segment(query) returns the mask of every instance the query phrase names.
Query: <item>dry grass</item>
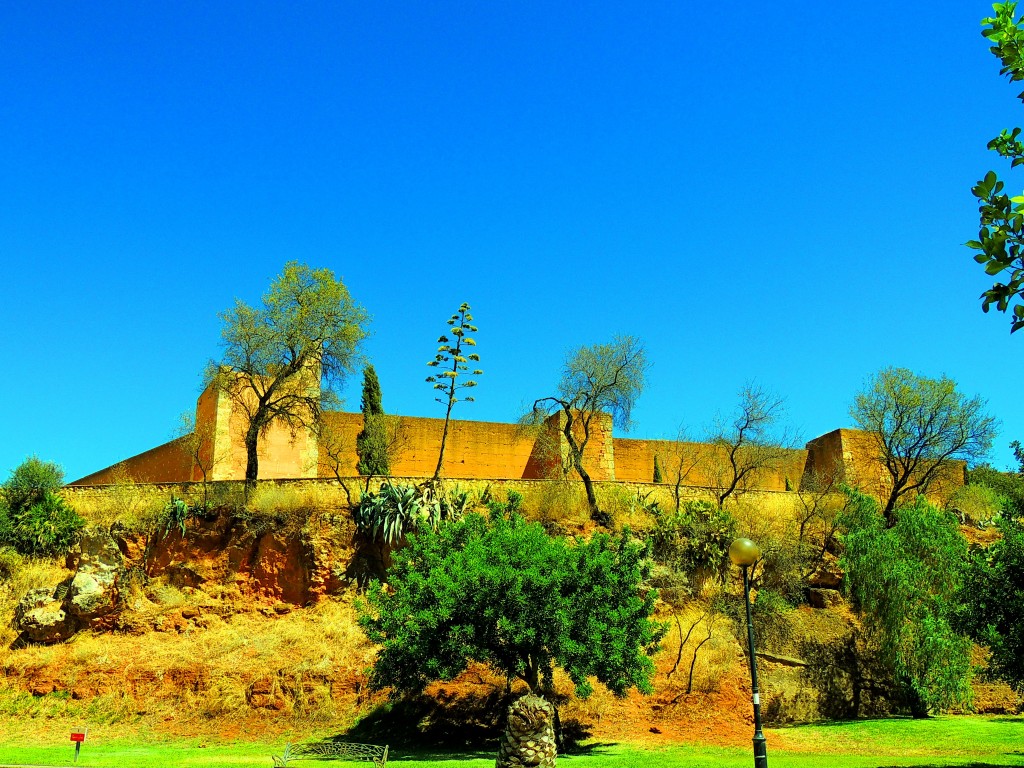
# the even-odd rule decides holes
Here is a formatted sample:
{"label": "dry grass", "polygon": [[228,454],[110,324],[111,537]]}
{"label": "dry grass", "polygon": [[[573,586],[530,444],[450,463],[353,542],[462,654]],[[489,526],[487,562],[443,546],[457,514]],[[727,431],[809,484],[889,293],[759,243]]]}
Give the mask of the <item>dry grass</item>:
{"label": "dry grass", "polygon": [[[181,621],[181,607],[203,603],[198,592],[187,593],[164,586],[150,590],[146,598],[133,597],[133,617],[140,625],[177,627],[179,631],[148,631],[141,635],[82,633],[64,645],[29,647],[4,653],[0,658],[8,674],[31,676],[44,669],[59,691],[73,692],[84,684],[92,707],[104,710],[103,721],[113,723],[140,711],[161,713],[165,716],[211,718],[252,715],[252,707],[268,707],[309,723],[352,712],[339,713],[333,693],[334,680],[346,678],[369,665],[374,650],[358,627],[351,603],[328,600],[314,607],[271,618],[259,613],[228,614],[223,619],[214,612],[199,615],[194,624]],[[18,697],[8,690],[0,710],[10,707]],[[43,707],[29,707],[25,715],[45,714]],[[61,707],[61,695],[47,705]]]}
{"label": "dry grass", "polygon": [[659,682],[674,690],[685,691],[689,683],[691,665],[693,670],[692,690],[701,693],[717,693],[721,683],[731,672],[736,662],[736,644],[731,620],[722,614],[714,612],[706,601],[694,601],[675,611],[661,613],[657,618],[669,624],[669,630],[662,642],[662,650],[657,660]]}

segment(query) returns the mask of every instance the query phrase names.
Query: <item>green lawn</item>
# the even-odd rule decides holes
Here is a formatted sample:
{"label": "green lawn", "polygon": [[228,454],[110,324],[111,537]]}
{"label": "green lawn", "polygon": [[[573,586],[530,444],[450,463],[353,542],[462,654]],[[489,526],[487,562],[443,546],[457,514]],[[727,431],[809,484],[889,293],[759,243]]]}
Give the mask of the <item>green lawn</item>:
{"label": "green lawn", "polygon": [[[771,768],[822,766],[826,768],[886,768],[890,766],[974,766],[981,768],[1024,766],[1024,717],[940,717],[924,721],[893,719],[849,722],[766,730]],[[263,744],[251,742],[211,743],[202,748],[197,741],[159,742],[144,744],[115,741],[105,743],[98,738],[85,744],[79,764],[85,768],[124,767],[141,768],[239,766],[271,766],[270,753],[279,753],[283,744]],[[700,746],[638,747],[631,744],[587,744],[577,753],[560,756],[559,763],[570,768],[725,768],[753,766],[751,750]],[[0,744],[0,765],[72,765],[73,747],[67,742],[59,744]],[[432,768],[445,768],[456,764],[482,768],[494,766],[493,753],[415,753],[397,751],[388,764]],[[321,765],[301,762],[296,765]]]}

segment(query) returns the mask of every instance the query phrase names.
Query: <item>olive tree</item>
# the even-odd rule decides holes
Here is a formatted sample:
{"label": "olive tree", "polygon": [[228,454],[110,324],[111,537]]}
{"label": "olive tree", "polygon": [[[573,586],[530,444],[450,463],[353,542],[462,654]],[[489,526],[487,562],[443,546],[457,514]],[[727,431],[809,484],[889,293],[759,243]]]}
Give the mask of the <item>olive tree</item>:
{"label": "olive tree", "polygon": [[531,410],[524,418],[528,424],[539,425],[550,415],[559,414],[563,417],[559,425],[567,453],[567,464],[574,469],[583,481],[592,518],[603,525],[610,525],[610,518],[599,509],[592,479],[584,463],[588,445],[603,414],[609,414],[614,425],[627,431],[630,425],[632,410],[644,387],[648,365],[643,344],[634,336],[616,336],[611,343],[586,346],[576,349],[566,358],[556,394],[535,400]]}
{"label": "olive tree", "polygon": [[242,417],[243,439],[246,451],[245,487],[252,488],[258,477],[258,440],[276,423],[292,428],[315,428],[324,410],[338,402],[337,388],[352,369],[359,344],[366,335],[367,313],[353,301],[345,285],[328,269],[315,269],[291,260],[271,284],[260,305],[253,307],[238,299],[233,308],[221,314],[223,356],[208,366],[205,380],[230,398]]}
{"label": "olive tree", "polygon": [[925,493],[933,482],[955,461],[977,462],[988,453],[996,431],[997,421],[984,413],[985,402],[977,396],[970,398],[959,392],[954,381],[946,377],[931,379],[900,368],[886,368],[871,378],[863,391],[856,395],[850,414],[858,428],[869,434],[878,459],[887,471],[890,483],[884,494],[883,514],[888,526],[895,524],[895,509],[908,494]]}

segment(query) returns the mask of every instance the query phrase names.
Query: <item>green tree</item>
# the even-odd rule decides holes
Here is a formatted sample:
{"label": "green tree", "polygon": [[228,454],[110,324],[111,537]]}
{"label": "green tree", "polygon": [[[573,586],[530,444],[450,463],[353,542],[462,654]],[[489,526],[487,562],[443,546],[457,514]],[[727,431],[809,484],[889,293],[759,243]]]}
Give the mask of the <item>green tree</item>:
{"label": "green tree", "polygon": [[0,543],[10,544],[19,553],[25,555],[55,556],[67,553],[85,523],[59,494],[63,481],[63,470],[55,463],[42,461],[36,457],[31,457],[15,468],[2,488],[2,503],[0,507]]}
{"label": "green tree", "polygon": [[[979,202],[980,226],[978,240],[967,241],[967,247],[980,252],[974,257],[989,276],[1004,275],[1005,282],[998,281],[981,294],[982,308],[987,313],[993,304],[1002,313],[1011,310],[1011,334],[1024,326],[1024,304],[1020,302],[1024,288],[1024,196],[1010,196],[1004,191],[1005,185],[992,170],[971,190]],[[1024,80],[1024,25],[1016,17],[1016,1],[993,4],[995,16],[984,19],[985,28],[982,33],[992,44],[990,50],[1002,63],[1001,73],[1014,82]],[[1010,160],[1011,170],[1024,162],[1024,142],[1020,140],[1021,129],[1017,126],[1011,130],[1005,129],[987,144],[989,149]],[[1024,102],[1024,91],[1018,97]]]}
{"label": "green tree", "polygon": [[930,711],[969,701],[970,642],[954,630],[951,619],[966,562],[967,548],[954,517],[918,496],[913,503],[897,508],[893,526],[887,527],[873,498],[847,488],[851,501],[842,512],[841,523],[846,530],[842,540],[845,548],[840,560],[852,598],[861,611],[871,618],[864,627],[878,634],[882,656],[906,697],[913,717],[926,717]]}
{"label": "green tree", "polygon": [[338,403],[337,388],[352,368],[358,346],[366,335],[367,314],[351,298],[345,285],[328,269],[315,269],[291,260],[273,282],[257,308],[236,299],[235,307],[221,314],[223,357],[208,367],[206,381],[231,398],[243,418],[243,436],[246,453],[245,482],[249,490],[258,478],[258,440],[276,422],[290,427],[315,429],[324,410]]}
{"label": "green tree", "polygon": [[884,495],[883,514],[888,525],[895,525],[895,509],[908,494],[925,493],[933,482],[955,461],[977,462],[990,450],[997,426],[996,420],[984,413],[985,401],[978,397],[968,398],[956,389],[956,382],[946,377],[931,379],[900,368],[885,368],[870,379],[865,389],[856,396],[849,412],[858,428],[870,433],[878,459],[888,472],[890,483]]}
{"label": "green tree", "polygon": [[[445,334],[438,338],[439,345],[435,358],[427,363],[428,366],[442,369],[438,374],[429,376],[425,380],[443,395],[434,399],[446,407],[445,419],[437,465],[432,480],[438,480],[442,472],[445,448],[449,430],[451,413],[454,406],[459,400],[457,396],[458,390],[477,386],[477,382],[473,380],[459,382],[459,377],[469,372],[469,362],[479,363],[481,357],[476,353],[465,353],[464,347],[476,347],[476,341],[467,333],[476,333],[478,329],[472,324],[473,318],[470,312],[470,304],[463,302],[458,311],[447,322],[456,341],[452,342]],[[478,376],[483,374],[483,370],[475,369],[471,375]],[[461,399],[467,402],[474,402],[472,395]]]}
{"label": "green tree", "polygon": [[356,451],[359,458],[357,471],[368,478],[375,476],[386,476],[390,474],[390,461],[387,450],[387,435],[381,391],[379,380],[373,366],[369,364],[364,367],[361,403],[360,406],[364,421],[363,429],[356,436]]}
{"label": "green tree", "polygon": [[368,592],[368,604],[361,607],[360,623],[372,641],[381,645],[371,676],[371,685],[377,689],[392,687],[394,695],[419,692],[432,681],[454,679],[472,661],[485,663],[511,680],[519,677],[536,693],[549,692],[556,663],[568,673],[581,697],[590,694],[594,677],[619,696],[634,688],[649,694],[653,664],[649,656],[655,650],[664,628],[650,620],[657,594],[642,587],[648,573],[648,550],[625,532],[620,538],[598,533],[586,541],[569,542],[548,536],[541,526],[496,508],[488,519],[476,513],[427,533],[411,533],[408,546],[396,551],[386,584],[374,583]]}
{"label": "green tree", "polygon": [[633,336],[617,336],[611,343],[579,347],[566,358],[556,395],[537,399],[524,419],[529,424],[539,427],[551,414],[561,414],[563,418],[560,425],[569,464],[583,480],[592,519],[605,526],[611,525],[610,517],[599,509],[592,479],[584,464],[587,447],[602,414],[609,414],[614,425],[627,431],[630,427],[632,410],[644,387],[647,367],[646,352],[641,342]]}
{"label": "green tree", "polygon": [[959,596],[958,626],[979,643],[986,645],[990,649],[989,673],[1007,682],[1020,692],[1024,692],[1024,528],[1019,520],[1004,516],[996,520],[1002,537],[987,548],[977,548],[972,550],[970,563]]}

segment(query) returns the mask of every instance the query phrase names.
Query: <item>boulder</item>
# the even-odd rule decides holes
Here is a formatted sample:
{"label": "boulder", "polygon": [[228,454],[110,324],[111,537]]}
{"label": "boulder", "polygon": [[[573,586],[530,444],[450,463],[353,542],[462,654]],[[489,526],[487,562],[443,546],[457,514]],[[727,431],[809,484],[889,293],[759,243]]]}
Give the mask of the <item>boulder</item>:
{"label": "boulder", "polygon": [[77,569],[70,586],[65,603],[66,611],[82,626],[95,626],[118,609],[118,582],[123,570],[122,554],[112,536],[102,528],[98,527],[82,534]]}
{"label": "boulder", "polygon": [[76,628],[75,623],[64,609],[63,602],[55,597],[52,589],[43,588],[30,590],[16,605],[13,625],[20,633],[23,640],[37,643],[48,644],[64,641],[73,634]]}
{"label": "boulder", "polygon": [[830,608],[843,603],[843,598],[840,592],[836,589],[818,588],[812,588],[808,590],[809,603],[812,607],[820,609]]}

